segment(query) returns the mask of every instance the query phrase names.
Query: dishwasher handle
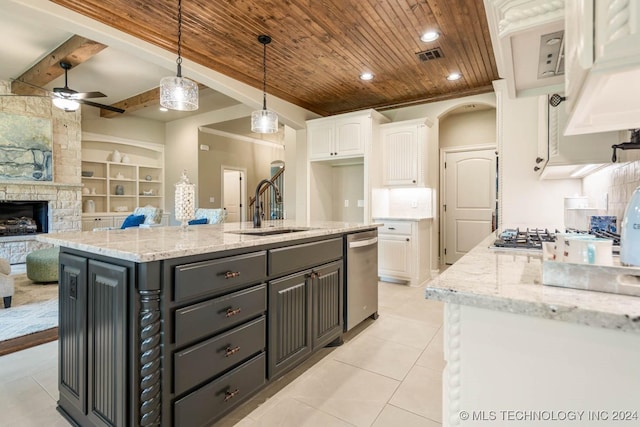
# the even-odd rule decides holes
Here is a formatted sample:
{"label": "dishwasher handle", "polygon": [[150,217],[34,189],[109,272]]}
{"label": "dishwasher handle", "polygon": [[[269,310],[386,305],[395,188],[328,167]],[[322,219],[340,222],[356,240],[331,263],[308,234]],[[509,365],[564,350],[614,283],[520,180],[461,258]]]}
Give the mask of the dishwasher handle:
{"label": "dishwasher handle", "polygon": [[374,238],[358,240],[349,242],[349,246],[348,244],[349,249],[354,248],[369,246],[377,243],[378,242],[378,238],[376,237],[372,237]]}

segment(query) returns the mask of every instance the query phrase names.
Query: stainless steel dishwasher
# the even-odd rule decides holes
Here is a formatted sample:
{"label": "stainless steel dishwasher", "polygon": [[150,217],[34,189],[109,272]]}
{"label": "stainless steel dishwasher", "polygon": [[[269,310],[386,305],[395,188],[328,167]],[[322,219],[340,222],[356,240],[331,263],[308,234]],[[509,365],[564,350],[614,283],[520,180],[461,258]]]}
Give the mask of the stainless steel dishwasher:
{"label": "stainless steel dishwasher", "polygon": [[377,230],[350,234],[346,235],[345,240],[346,265],[345,308],[345,331],[351,329],[369,316],[376,320],[378,316],[378,234]]}

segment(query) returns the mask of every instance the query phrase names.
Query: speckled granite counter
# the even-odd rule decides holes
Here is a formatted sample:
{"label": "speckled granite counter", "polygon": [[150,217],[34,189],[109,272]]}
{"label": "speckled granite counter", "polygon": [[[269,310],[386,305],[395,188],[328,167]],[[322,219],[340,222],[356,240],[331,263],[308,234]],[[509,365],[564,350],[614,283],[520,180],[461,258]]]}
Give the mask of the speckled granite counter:
{"label": "speckled granite counter", "polygon": [[189,226],[186,232],[179,227],[156,227],[62,233],[52,233],[40,235],[36,239],[55,245],[135,262],[145,262],[236,249],[334,234],[354,232],[377,227],[380,224],[364,224],[337,222],[311,222],[288,220],[279,220],[275,221],[263,221],[262,229],[310,227],[310,230],[282,234],[263,236],[236,234],[231,232],[241,230],[254,230],[252,222]]}
{"label": "speckled granite counter", "polygon": [[425,297],[445,302],[548,319],[564,321],[640,334],[640,298],[636,297],[547,286],[541,284],[542,254],[535,251],[521,251],[489,248],[496,237],[493,233],[466,255],[427,285]]}

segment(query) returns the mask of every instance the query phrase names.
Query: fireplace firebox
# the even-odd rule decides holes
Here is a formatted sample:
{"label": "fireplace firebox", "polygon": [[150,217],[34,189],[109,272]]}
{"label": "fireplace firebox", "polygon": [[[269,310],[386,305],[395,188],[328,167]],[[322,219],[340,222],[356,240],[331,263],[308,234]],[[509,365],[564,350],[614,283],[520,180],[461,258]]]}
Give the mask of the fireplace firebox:
{"label": "fireplace firebox", "polygon": [[10,236],[23,235],[48,232],[48,201],[0,201],[0,236]]}

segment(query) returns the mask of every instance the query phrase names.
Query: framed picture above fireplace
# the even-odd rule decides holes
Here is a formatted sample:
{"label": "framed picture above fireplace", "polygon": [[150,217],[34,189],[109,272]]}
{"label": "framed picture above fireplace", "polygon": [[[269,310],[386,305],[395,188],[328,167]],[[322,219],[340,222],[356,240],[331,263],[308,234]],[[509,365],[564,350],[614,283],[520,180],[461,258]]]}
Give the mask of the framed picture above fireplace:
{"label": "framed picture above fireplace", "polygon": [[0,112],[0,180],[39,181],[53,181],[52,142],[52,124],[50,119],[41,117],[26,116],[4,112]]}

